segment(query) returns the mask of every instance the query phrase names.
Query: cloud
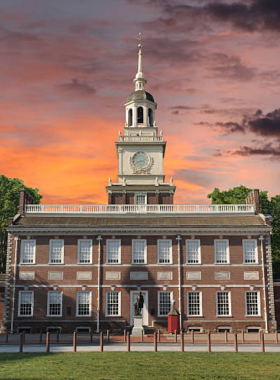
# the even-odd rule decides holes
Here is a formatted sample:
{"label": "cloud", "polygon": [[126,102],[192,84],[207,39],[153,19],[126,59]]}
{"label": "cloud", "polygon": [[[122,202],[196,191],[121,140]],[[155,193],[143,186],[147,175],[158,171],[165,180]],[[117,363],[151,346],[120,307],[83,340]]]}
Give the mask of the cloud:
{"label": "cloud", "polygon": [[59,86],[61,89],[66,91],[71,92],[77,93],[81,95],[92,95],[96,93],[96,89],[88,83],[85,81],[79,81],[78,79],[74,78],[73,77],[70,83],[63,84]]}
{"label": "cloud", "polygon": [[181,180],[201,186],[206,187],[210,187],[221,180],[224,176],[223,174],[204,171],[200,171],[187,169],[182,169],[175,171],[174,175],[175,177],[176,178],[180,178],[180,181]]}
{"label": "cloud", "polygon": [[280,159],[280,144],[278,147],[274,147],[271,143],[261,146],[251,147],[247,146],[243,146],[236,150],[229,152],[233,155],[237,155],[246,157],[251,156],[257,156],[255,155],[262,156],[270,156],[270,158],[274,158]]}
{"label": "cloud", "polygon": [[241,125],[237,123],[233,122],[228,122],[224,123],[220,122],[216,122],[215,125],[222,128],[225,132],[229,134],[230,133],[245,133],[245,128]]}

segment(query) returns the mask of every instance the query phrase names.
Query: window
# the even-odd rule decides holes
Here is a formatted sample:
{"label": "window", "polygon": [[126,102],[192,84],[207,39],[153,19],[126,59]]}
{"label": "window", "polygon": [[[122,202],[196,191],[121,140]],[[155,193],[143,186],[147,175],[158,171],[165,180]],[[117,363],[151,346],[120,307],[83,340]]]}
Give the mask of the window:
{"label": "window", "polygon": [[62,316],[62,292],[60,291],[49,291],[48,294],[48,316]]}
{"label": "window", "polygon": [[153,111],[150,107],[148,111],[149,126],[153,127],[151,126],[153,126],[153,121],[154,123],[153,118]]}
{"label": "window", "polygon": [[144,264],[147,262],[146,255],[146,247],[147,243],[145,239],[140,239],[142,240],[132,240],[132,263],[135,264]]}
{"label": "window", "polygon": [[109,291],[107,292],[106,293],[106,316],[119,316],[120,314],[120,292],[118,291]]}
{"label": "window", "polygon": [[165,264],[172,264],[172,240],[158,240],[158,263]]}
{"label": "window", "polygon": [[244,263],[250,264],[251,263],[257,263],[257,240],[255,239],[244,239],[243,242],[243,251]]}
{"label": "window", "polygon": [[77,292],[77,316],[90,316],[91,314],[91,292],[89,291],[79,291],[81,292]]}
{"label": "window", "polygon": [[107,240],[107,263],[110,264],[120,264],[121,262],[121,240]]}
{"label": "window", "polygon": [[129,109],[128,114],[128,126],[132,126],[132,109]]}
{"label": "window", "polygon": [[158,294],[158,316],[167,316],[170,311],[171,311],[172,301],[172,292],[166,291],[159,291]]}
{"label": "window", "polygon": [[33,314],[34,293],[33,291],[32,291],[20,291],[19,294],[19,316],[32,316]]}
{"label": "window", "polygon": [[229,245],[228,240],[215,240],[214,244],[215,246],[215,262],[218,264],[228,264],[229,262]]}
{"label": "window", "polygon": [[88,240],[82,239],[83,240],[78,240],[78,263],[81,264],[91,264],[92,262],[92,240]]}
{"label": "window", "polygon": [[35,254],[36,244],[36,240],[22,240],[21,243],[21,263],[24,264],[34,264],[35,262]]}
{"label": "window", "polygon": [[186,240],[186,254],[187,260],[186,260],[188,264],[197,264],[201,263],[200,244],[200,240]]}
{"label": "window", "polygon": [[201,292],[197,291],[191,291],[187,293],[188,301],[188,316],[200,316],[202,315],[201,310]]}
{"label": "window", "polygon": [[143,107],[138,107],[137,110],[137,123],[140,124],[138,123],[143,123]]}
{"label": "window", "polygon": [[217,311],[217,315],[220,316],[229,316],[231,315],[230,302],[230,292],[222,291],[223,292],[218,292],[216,293]]}
{"label": "window", "polygon": [[53,239],[55,240],[50,240],[50,244],[49,261],[50,264],[62,264],[64,261],[64,240]]}
{"label": "window", "polygon": [[257,291],[247,291],[249,292],[245,292],[246,302],[246,315],[249,316],[258,316],[260,315],[259,298],[259,292]]}
{"label": "window", "polygon": [[135,204],[138,205],[146,205],[147,203],[147,195],[145,194],[136,194],[135,197]]}

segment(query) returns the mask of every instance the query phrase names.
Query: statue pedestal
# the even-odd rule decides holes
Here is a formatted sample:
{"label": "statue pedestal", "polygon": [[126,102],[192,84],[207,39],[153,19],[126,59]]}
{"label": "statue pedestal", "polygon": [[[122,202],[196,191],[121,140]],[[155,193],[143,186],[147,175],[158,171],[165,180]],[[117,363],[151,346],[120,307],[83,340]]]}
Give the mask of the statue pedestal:
{"label": "statue pedestal", "polygon": [[141,333],[143,329],[143,317],[141,316],[134,316],[134,326],[132,330],[132,335],[141,335]]}

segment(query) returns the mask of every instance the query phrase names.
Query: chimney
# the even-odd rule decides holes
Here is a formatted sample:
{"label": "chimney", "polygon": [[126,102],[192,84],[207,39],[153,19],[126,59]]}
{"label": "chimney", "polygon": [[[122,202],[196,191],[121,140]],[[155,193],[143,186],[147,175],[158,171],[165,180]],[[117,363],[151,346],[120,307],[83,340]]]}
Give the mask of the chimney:
{"label": "chimney", "polygon": [[249,195],[248,196],[246,200],[246,204],[254,204],[256,209],[256,213],[259,214],[261,212],[260,209],[259,191],[259,189],[253,189]]}
{"label": "chimney", "polygon": [[23,215],[24,215],[24,206],[27,204],[32,204],[36,203],[34,201],[33,195],[32,197],[25,189],[21,189],[23,190],[20,190],[19,201],[19,205],[18,214]]}

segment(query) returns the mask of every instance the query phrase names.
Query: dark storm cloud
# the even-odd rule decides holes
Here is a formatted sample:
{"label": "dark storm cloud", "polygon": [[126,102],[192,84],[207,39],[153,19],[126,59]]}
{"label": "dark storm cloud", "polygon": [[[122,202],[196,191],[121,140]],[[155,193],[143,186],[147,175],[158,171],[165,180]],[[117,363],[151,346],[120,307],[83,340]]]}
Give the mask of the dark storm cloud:
{"label": "dark storm cloud", "polygon": [[280,159],[280,145],[275,147],[270,144],[266,144],[263,146],[257,147],[259,146],[254,147],[244,146],[234,151],[229,152],[234,155],[245,156],[245,157],[258,155],[259,156],[268,156],[275,159],[275,158]]}
{"label": "dark storm cloud", "polygon": [[63,84],[59,86],[61,89],[67,91],[76,93],[82,95],[92,95],[96,93],[96,89],[88,83],[84,81],[81,81],[77,80],[79,79],[73,78],[70,83]]}
{"label": "dark storm cloud", "polygon": [[227,134],[232,133],[245,133],[245,128],[241,125],[237,123],[233,122],[229,122],[223,123],[217,122],[215,125],[222,128]]}

